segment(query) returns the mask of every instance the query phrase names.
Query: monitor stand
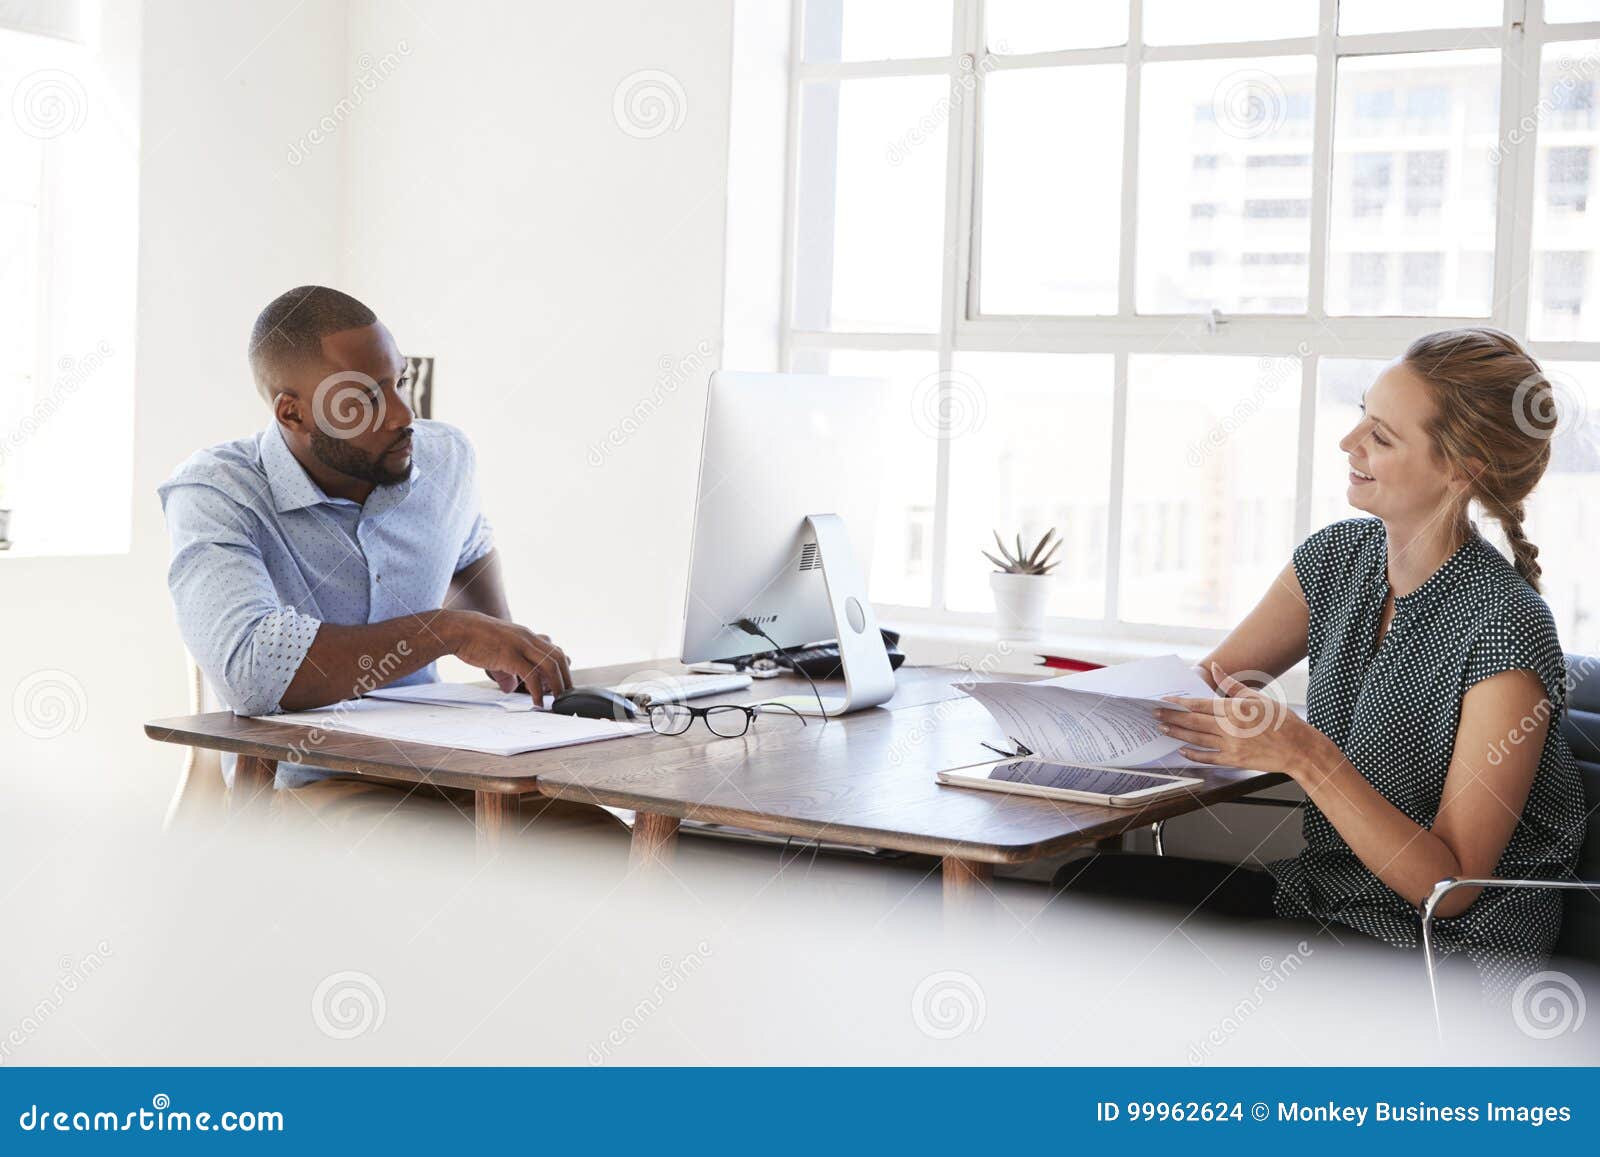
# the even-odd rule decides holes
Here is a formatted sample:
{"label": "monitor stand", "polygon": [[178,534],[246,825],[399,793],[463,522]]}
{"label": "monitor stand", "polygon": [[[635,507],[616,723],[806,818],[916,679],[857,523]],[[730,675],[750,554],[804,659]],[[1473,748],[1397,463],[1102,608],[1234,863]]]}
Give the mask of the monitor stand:
{"label": "monitor stand", "polygon": [[814,535],[822,565],[824,583],[838,641],[846,692],[842,697],[822,695],[822,710],[814,694],[784,696],[770,700],[811,716],[825,715],[830,717],[881,704],[891,698],[895,690],[894,672],[842,519],[832,513],[807,516],[806,523]]}

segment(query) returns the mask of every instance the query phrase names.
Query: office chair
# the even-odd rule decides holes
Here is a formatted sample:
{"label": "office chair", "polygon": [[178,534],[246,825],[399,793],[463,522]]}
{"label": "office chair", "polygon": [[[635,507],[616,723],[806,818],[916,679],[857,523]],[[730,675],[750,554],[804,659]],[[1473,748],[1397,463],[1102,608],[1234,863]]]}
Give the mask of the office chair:
{"label": "office chair", "polygon": [[[1559,725],[1575,755],[1586,801],[1587,827],[1580,851],[1576,878],[1569,880],[1543,880],[1451,878],[1438,882],[1422,906],[1421,919],[1424,962],[1437,1025],[1442,1025],[1438,1000],[1436,968],[1433,952],[1433,927],[1437,906],[1450,892],[1459,887],[1542,888],[1575,893],[1564,905],[1562,930],[1555,947],[1556,955],[1600,961],[1600,903],[1580,902],[1577,893],[1600,897],[1600,656],[1566,655],[1570,684],[1566,705]],[[1237,805],[1301,808],[1304,801],[1243,797],[1226,803]],[[1155,855],[1164,855],[1164,819],[1151,824]]]}
{"label": "office chair", "polygon": [[[219,809],[227,790],[222,773],[221,752],[186,745],[179,777],[164,817],[162,827],[164,831],[170,830],[188,813],[208,803]],[[210,693],[203,672],[185,649],[188,677],[189,714],[198,714],[222,709]]]}
{"label": "office chair", "polygon": [[1570,684],[1566,706],[1559,724],[1575,755],[1586,803],[1586,831],[1580,847],[1576,878],[1568,880],[1540,880],[1449,878],[1438,883],[1422,906],[1423,951],[1436,1023],[1441,1025],[1432,943],[1432,926],[1437,906],[1455,887],[1476,887],[1557,889],[1571,894],[1564,905],[1562,929],[1554,950],[1557,955],[1600,961],[1600,904],[1577,899],[1580,893],[1600,900],[1600,768],[1600,656],[1567,655],[1567,660]]}

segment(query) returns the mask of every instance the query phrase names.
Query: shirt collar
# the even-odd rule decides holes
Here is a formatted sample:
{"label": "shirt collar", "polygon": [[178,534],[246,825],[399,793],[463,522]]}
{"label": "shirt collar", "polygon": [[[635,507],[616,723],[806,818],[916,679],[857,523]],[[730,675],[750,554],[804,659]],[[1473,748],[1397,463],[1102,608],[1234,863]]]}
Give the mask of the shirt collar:
{"label": "shirt collar", "polygon": [[[1483,541],[1475,528],[1470,528],[1465,540],[1440,567],[1412,592],[1395,598],[1396,606],[1423,605],[1447,590],[1472,567]],[[1382,573],[1387,586],[1387,535],[1383,538]]]}
{"label": "shirt collar", "polygon": [[[338,500],[331,498],[316,484],[287,446],[278,423],[273,421],[262,437],[262,459],[277,512],[284,513]],[[392,496],[394,503],[404,498],[420,475],[414,447],[410,475],[399,483],[375,487],[366,505],[367,513],[374,512],[373,499]]]}
{"label": "shirt collar", "polygon": [[316,505],[329,501],[327,496],[305,471],[288,447],[275,420],[269,426],[262,437],[262,460],[277,512],[284,513]]}

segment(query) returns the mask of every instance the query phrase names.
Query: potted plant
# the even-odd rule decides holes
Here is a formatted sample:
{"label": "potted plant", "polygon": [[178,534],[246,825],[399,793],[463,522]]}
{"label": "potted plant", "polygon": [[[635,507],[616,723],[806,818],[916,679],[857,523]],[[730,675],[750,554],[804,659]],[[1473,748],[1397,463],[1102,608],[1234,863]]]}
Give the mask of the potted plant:
{"label": "potted plant", "polygon": [[990,576],[990,584],[995,596],[997,635],[1007,639],[1033,639],[1041,636],[1050,585],[1050,574],[1057,564],[1052,560],[1060,544],[1052,527],[1031,550],[1024,550],[1020,534],[1016,536],[1014,554],[995,531],[994,535],[1001,557],[997,558],[986,550],[981,553],[997,568]]}

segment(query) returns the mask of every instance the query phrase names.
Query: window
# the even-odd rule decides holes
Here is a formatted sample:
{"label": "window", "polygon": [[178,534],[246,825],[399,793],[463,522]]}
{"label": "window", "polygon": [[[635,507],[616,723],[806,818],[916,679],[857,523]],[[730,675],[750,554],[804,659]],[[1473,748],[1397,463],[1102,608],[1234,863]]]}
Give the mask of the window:
{"label": "window", "polygon": [[1406,159],[1405,209],[1407,215],[1413,217],[1438,213],[1444,202],[1447,155],[1439,151],[1411,152]]}
{"label": "window", "polygon": [[1535,187],[1532,205],[1531,305],[1527,322],[1531,337],[1566,340],[1595,340],[1600,337],[1600,314],[1589,303],[1587,273],[1600,240],[1593,231],[1587,211],[1593,151],[1600,142],[1600,129],[1593,118],[1595,52],[1600,52],[1600,40],[1547,44],[1542,51],[1539,73],[1540,108],[1550,110],[1540,123],[1536,141]]}
{"label": "window", "polygon": [[1551,210],[1567,210],[1580,213],[1586,210],[1589,185],[1591,149],[1587,146],[1561,146],[1550,148],[1546,155],[1546,202]]}
{"label": "window", "polygon": [[1428,315],[1437,313],[1442,291],[1443,255],[1438,253],[1412,252],[1401,255],[1400,313],[1412,315]]}
{"label": "window", "polygon": [[[19,131],[0,132],[0,317],[6,318],[7,337],[0,344],[0,441],[0,509],[7,524],[19,481],[18,457],[37,372],[37,341],[40,329],[39,296],[39,263],[42,142]],[[10,544],[8,527],[0,526],[0,544]]]}
{"label": "window", "polygon": [[1581,315],[1585,295],[1588,253],[1551,251],[1541,255],[1541,303],[1543,312],[1551,318],[1558,318],[1563,315],[1573,319]]}
{"label": "window", "polygon": [[137,62],[125,57],[134,45],[101,40],[102,23],[85,17],[76,3],[0,5],[0,288],[0,513],[0,561],[22,556],[126,552],[131,534],[131,506],[105,499],[105,489],[80,485],[84,462],[93,462],[97,478],[126,481],[132,475],[132,358],[138,200],[136,120],[121,99]]}
{"label": "window", "polygon": [[1350,157],[1351,180],[1350,197],[1350,212],[1353,217],[1379,216],[1385,211],[1390,193],[1392,158],[1388,153],[1357,153]]}
{"label": "window", "polygon": [[[1600,316],[1590,278],[1600,237],[1588,224],[1600,42],[1580,39],[1600,13],[1589,0],[1546,0],[1545,21],[1507,27],[1500,0],[1338,0],[1336,30],[1319,37],[1319,0],[1149,0],[1078,5],[1049,0],[987,0],[982,5],[813,0],[793,81],[798,125],[790,147],[788,310],[781,332],[787,366],[888,376],[901,399],[897,429],[885,431],[886,476],[913,473],[884,498],[874,559],[873,594],[894,612],[978,623],[993,609],[980,550],[991,529],[1030,535],[1054,526],[1066,542],[1051,608],[1058,629],[1128,637],[1210,639],[1250,607],[1305,533],[1348,513],[1338,444],[1368,383],[1414,337],[1442,326],[1481,323],[1528,335],[1534,354],[1556,354],[1590,413],[1600,413]],[[1583,448],[1592,426],[1565,441],[1529,512],[1553,539],[1594,518],[1600,468]],[[1600,648],[1600,577],[1543,544],[1551,603],[1568,649]]]}

